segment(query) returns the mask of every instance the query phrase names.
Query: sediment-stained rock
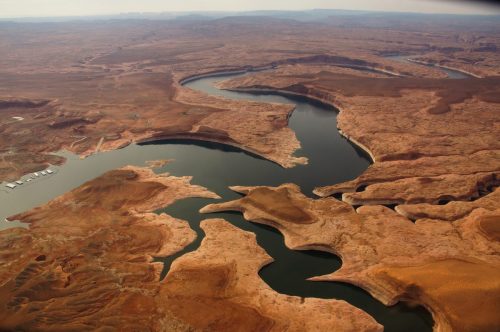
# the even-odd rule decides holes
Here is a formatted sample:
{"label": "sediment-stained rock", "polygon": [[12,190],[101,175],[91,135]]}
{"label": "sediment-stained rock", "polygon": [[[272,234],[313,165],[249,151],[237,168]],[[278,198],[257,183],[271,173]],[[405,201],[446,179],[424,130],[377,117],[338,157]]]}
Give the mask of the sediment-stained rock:
{"label": "sediment-stained rock", "polygon": [[174,262],[167,276],[162,282],[161,291],[158,300],[162,309],[168,312],[167,316],[173,316],[183,323],[197,330],[232,331],[381,331],[382,327],[372,318],[362,311],[343,301],[311,298],[303,298],[279,294],[263,282],[258,275],[258,271],[273,260],[257,244],[254,234],[243,231],[221,219],[209,219],[202,222],[201,226],[206,235],[197,251],[182,256]]}
{"label": "sediment-stained rock", "polygon": [[109,172],[54,200],[45,205],[11,218],[31,224],[29,229],[13,228],[0,232],[0,330],[94,330],[98,329],[121,330],[186,331],[200,330],[233,331],[381,331],[382,327],[369,315],[344,301],[294,297],[277,293],[260,279],[257,272],[272,260],[256,243],[255,235],[241,230],[221,219],[204,221],[201,226],[206,234],[199,249],[176,260],[165,279],[159,280],[162,264],[152,262],[152,256],[161,257],[172,255],[191,243],[196,235],[186,222],[164,214],[156,214],[149,212],[183,198],[196,196],[216,198],[214,194],[201,187],[189,184],[190,178],[155,174],[148,168],[127,167]]}
{"label": "sediment-stained rock", "polygon": [[497,64],[499,58],[497,45],[483,41],[477,44],[471,49],[476,52],[480,52],[483,55],[472,60],[467,57],[467,53],[471,54],[463,50],[459,50],[445,54],[437,52],[433,52],[417,56],[414,60],[424,63],[462,71],[466,74],[477,77],[498,76],[500,75],[500,69]]}
{"label": "sediment-stained rock", "polygon": [[[301,146],[293,131],[287,126],[289,114],[294,110],[291,105],[268,104],[243,101],[232,101],[208,96],[179,85],[172,77],[172,73],[124,74],[119,73],[104,75],[94,73],[34,75],[24,79],[18,79],[15,87],[8,83],[12,76],[0,75],[0,86],[10,87],[10,94],[24,94],[36,101],[39,94],[50,98],[50,103],[33,103],[32,108],[21,107],[14,103],[7,104],[0,114],[0,180],[15,180],[27,173],[42,170],[57,157],[48,156],[49,152],[65,150],[84,156],[120,148],[132,143],[174,138],[189,138],[223,143],[236,146],[263,156],[285,167],[307,162],[305,158],[297,158],[292,155]],[[39,88],[47,78],[51,81],[51,88],[46,91]],[[94,82],[92,86],[80,87],[81,81],[90,78]],[[88,96],[95,93],[95,86],[100,86],[100,93],[90,100]],[[10,120],[14,116],[23,116],[23,121]],[[53,162],[59,164],[64,162],[63,157]],[[74,96],[74,90],[79,90],[80,96]]]}
{"label": "sediment-stained rock", "polygon": [[161,160],[152,160],[146,161],[146,165],[151,169],[160,168],[172,162],[174,160],[172,159],[163,159]]}
{"label": "sediment-stained rock", "polygon": [[177,86],[178,92],[175,100],[186,104],[197,105],[211,105],[215,108],[227,109],[227,112],[219,112],[208,116],[202,120],[187,134],[195,137],[200,133],[203,140],[203,128],[215,128],[224,132],[227,138],[219,138],[215,135],[205,135],[207,140],[217,141],[236,146],[262,156],[285,167],[292,167],[298,164],[307,164],[307,157],[294,157],[293,153],[300,148],[300,143],[295,136],[294,132],[288,127],[288,118],[295,108],[291,105],[287,105],[271,103],[262,103],[239,100],[233,100],[207,95],[201,92],[186,88],[181,86]]}
{"label": "sediment-stained rock", "polygon": [[409,204],[399,205],[394,208],[397,212],[410,219],[415,220],[423,218],[444,220],[451,221],[461,218],[467,215],[477,208],[481,208],[489,210],[494,210],[499,208],[500,196],[500,189],[496,188],[493,192],[473,201],[451,201],[444,205],[435,205],[426,203],[414,204]]}
{"label": "sediment-stained rock", "polygon": [[314,192],[319,196],[323,197],[338,193],[350,193],[360,189],[361,187],[366,186],[367,191],[354,194],[346,194],[346,198],[353,197],[358,198],[357,203],[368,203],[381,197],[386,198],[379,203],[412,203],[412,199],[418,194],[420,202],[436,203],[441,199],[458,199],[465,200],[479,197],[481,189],[490,186],[497,186],[500,167],[500,149],[491,151],[482,151],[466,156],[457,155],[447,156],[424,157],[412,160],[407,160],[376,162],[368,167],[366,171],[354,180],[334,185],[316,188]]}
{"label": "sediment-stained rock", "polygon": [[441,202],[456,201],[462,201],[479,197],[483,189],[492,186],[498,185],[498,173],[478,173],[470,175],[449,174],[431,177],[425,177],[405,178],[386,183],[377,183],[366,186],[363,191],[351,193],[344,193],[342,197],[343,200],[353,205],[368,204],[400,204],[404,203],[411,204],[425,202],[437,204]]}
{"label": "sediment-stained rock", "polygon": [[70,330],[121,329],[140,330],[154,327],[159,318],[154,298],[159,290],[159,279],[162,263],[152,263],[152,256],[166,256],[176,253],[193,241],[196,235],[186,222],[163,214],[158,215],[150,212],[170,204],[179,199],[196,196],[217,198],[214,194],[201,187],[189,184],[190,178],[156,175],[149,169],[128,167],[111,171],[52,201],[45,205],[11,218],[31,224],[29,229],[13,228],[0,231],[0,330]]}
{"label": "sediment-stained rock", "polygon": [[497,223],[500,219],[500,209],[493,210],[477,209],[464,218],[451,222],[441,220],[421,219],[414,223],[388,208],[381,206],[362,206],[355,211],[350,205],[330,197],[316,200],[305,197],[296,185],[287,184],[279,187],[235,187],[231,189],[247,195],[239,200],[205,206],[201,211],[205,213],[228,210],[241,211],[246,219],[274,227],[284,234],[286,245],[292,249],[314,249],[327,251],[339,255],[343,262],[341,269],[329,275],[316,277],[312,280],[332,280],[348,282],[364,288],[377,298],[388,305],[400,300],[408,300],[423,304],[433,313],[436,331],[494,331],[500,328],[500,321],[495,313],[500,303],[500,283],[494,271],[500,268],[498,233]]}
{"label": "sediment-stained rock", "polygon": [[[441,200],[466,200],[478,197],[483,187],[498,185],[497,175],[500,170],[500,132],[498,112],[500,81],[496,78],[453,80],[409,78],[355,77],[351,74],[322,71],[302,65],[291,70],[281,69],[277,71],[281,74],[263,73],[229,80],[220,84],[223,88],[241,90],[274,90],[311,97],[336,106],[340,111],[337,124],[343,135],[368,152],[375,162],[363,174],[354,180],[334,185],[317,188],[314,193],[323,197],[337,193],[345,193],[344,198],[352,204],[394,204],[423,202],[437,203]],[[366,190],[358,193],[350,193],[366,186]]]}

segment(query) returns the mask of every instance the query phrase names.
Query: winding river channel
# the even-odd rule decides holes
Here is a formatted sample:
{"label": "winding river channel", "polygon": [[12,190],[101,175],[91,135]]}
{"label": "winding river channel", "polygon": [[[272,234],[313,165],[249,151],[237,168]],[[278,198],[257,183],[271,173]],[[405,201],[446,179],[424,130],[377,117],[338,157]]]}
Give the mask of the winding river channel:
{"label": "winding river channel", "polygon": [[388,56],[385,58],[400,62],[420,65],[437,68],[443,72],[447,75],[449,79],[464,79],[472,77],[472,76],[463,72],[445,67],[437,65],[421,63],[414,60],[412,60],[411,56],[405,55],[391,55],[393,56]]}
{"label": "winding river channel", "polygon": [[[295,154],[309,158],[309,165],[300,165],[290,169],[285,169],[274,163],[223,144],[186,140],[172,140],[129,146],[119,150],[94,155],[82,160],[67,153],[68,162],[62,167],[54,168],[57,173],[48,178],[28,183],[8,192],[0,192],[1,219],[44,203],[109,170],[128,165],[143,166],[146,160],[171,159],[175,161],[155,170],[181,176],[186,175],[194,176],[192,183],[201,185],[221,196],[223,201],[236,199],[240,196],[227,188],[232,185],[265,185],[274,186],[288,182],[297,183],[305,194],[312,197],[312,191],[314,187],[350,180],[361,174],[371,163],[366,153],[352,144],[340,135],[336,126],[336,113],[334,108],[307,99],[287,97],[275,94],[252,94],[220,90],[214,87],[215,81],[244,74],[230,74],[223,76],[202,78],[188,82],[185,86],[224,98],[295,104],[296,108],[289,120],[289,125],[295,132],[303,147]],[[223,218],[240,228],[255,233],[259,243],[275,261],[262,269],[259,274],[268,285],[280,293],[305,297],[332,298],[344,300],[370,314],[389,331],[431,331],[433,322],[430,314],[421,307],[410,307],[401,303],[391,307],[386,307],[360,288],[341,282],[319,282],[305,281],[309,277],[330,273],[341,267],[341,260],[333,254],[314,251],[293,251],[285,247],[282,235],[269,227],[245,221],[240,213],[216,213],[203,216],[197,212],[202,207],[215,201],[212,199],[189,198],[179,201],[168,207],[157,212],[164,212],[181,219],[187,220],[198,235],[197,239],[180,253],[167,258],[156,258],[164,263],[163,279],[174,259],[197,248],[204,235],[199,226],[200,220],[218,217]],[[14,223],[9,225],[2,221],[0,229],[19,225]]]}

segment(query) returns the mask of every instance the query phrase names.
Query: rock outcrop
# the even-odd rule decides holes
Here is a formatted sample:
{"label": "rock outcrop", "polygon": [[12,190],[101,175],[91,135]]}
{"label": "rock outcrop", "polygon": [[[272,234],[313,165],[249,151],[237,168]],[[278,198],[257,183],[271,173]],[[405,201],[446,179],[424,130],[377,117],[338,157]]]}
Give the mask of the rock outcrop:
{"label": "rock outcrop", "polygon": [[196,196],[217,198],[214,194],[201,187],[189,184],[190,177],[157,176],[149,169],[128,167],[109,172],[54,200],[45,205],[11,218],[30,224],[29,229],[13,228],[0,232],[0,330],[91,330],[107,328],[137,330],[152,328],[159,319],[154,298],[159,291],[159,280],[162,264],[152,262],[152,256],[166,256],[176,253],[193,241],[196,235],[187,222],[162,214],[153,214],[153,210],[163,207],[183,198]]}
{"label": "rock outcrop", "polygon": [[[366,313],[343,301],[311,298],[303,298],[279,294],[262,281],[258,275],[258,271],[273,260],[257,244],[254,234],[243,231],[221,219],[210,219],[202,221],[201,226],[206,235],[197,251],[185,255],[175,261],[163,282],[158,300],[168,316],[173,316],[183,323],[197,330],[232,331],[381,331],[382,327]],[[162,330],[174,330],[169,327]]]}
{"label": "rock outcrop", "polygon": [[318,71],[313,67],[302,66],[295,68],[281,68],[272,73],[260,73],[245,77],[232,79],[220,84],[222,88],[240,90],[273,90],[306,96],[334,105],[339,109],[338,126],[344,136],[368,152],[374,162],[364,173],[354,180],[343,183],[316,188],[315,193],[322,197],[342,193],[345,201],[355,205],[370,204],[404,204],[427,203],[435,204],[456,200],[464,201],[480,197],[499,184],[498,177],[500,170],[500,128],[498,124],[498,108],[500,104],[500,80],[496,78],[454,80],[410,78],[357,77],[351,73],[336,73],[332,71]]}
{"label": "rock outcrop", "polygon": [[496,313],[500,300],[500,282],[495,273],[500,267],[500,244],[498,240],[498,224],[500,220],[500,209],[493,210],[477,209],[466,217],[452,222],[441,220],[421,219],[414,223],[385,206],[363,206],[355,210],[348,204],[330,197],[315,200],[305,197],[296,185],[286,184],[279,187],[233,187],[232,189],[246,196],[238,200],[206,206],[200,211],[206,213],[221,211],[241,211],[247,220],[268,225],[278,229],[285,237],[285,243],[289,248],[298,250],[313,249],[327,251],[339,255],[343,263],[341,269],[329,275],[315,277],[311,280],[334,281],[344,281],[364,288],[381,301],[389,305],[401,300],[412,301],[424,305],[433,313],[436,331],[494,331],[500,328],[500,321]]}
{"label": "rock outcrop", "polygon": [[273,260],[257,244],[254,234],[243,231],[221,219],[203,221],[201,226],[206,234],[199,249],[175,260],[166,278],[160,281],[161,262],[153,262],[152,257],[164,257],[177,253],[193,241],[196,235],[186,222],[164,214],[156,214],[152,211],[187,197],[219,197],[201,187],[189,184],[190,178],[155,174],[148,168],[127,167],[109,172],[42,206],[11,218],[29,223],[29,229],[13,228],[0,232],[0,330],[26,330],[53,331],[110,329],[116,330],[190,331],[197,330],[230,331],[382,331],[382,326],[366,313],[344,301],[296,297],[279,294],[261,280],[257,272]]}

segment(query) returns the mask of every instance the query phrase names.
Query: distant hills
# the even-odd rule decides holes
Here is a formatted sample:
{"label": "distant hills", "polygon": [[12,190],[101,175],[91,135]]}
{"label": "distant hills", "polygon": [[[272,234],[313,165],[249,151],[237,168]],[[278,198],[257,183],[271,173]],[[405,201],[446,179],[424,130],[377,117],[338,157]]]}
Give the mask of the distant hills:
{"label": "distant hills", "polygon": [[[495,22],[500,22],[500,15],[468,15],[446,14],[434,14],[399,12],[383,12],[352,10],[326,9],[315,9],[302,11],[270,10],[247,11],[243,12],[219,11],[168,12],[135,12],[112,15],[76,16],[40,17],[0,18],[0,21],[23,22],[54,22],[77,21],[114,20],[178,20],[193,21],[218,19],[226,17],[267,17],[300,21],[305,22],[316,22],[335,23],[334,19],[338,20],[336,24],[344,24],[349,21],[351,23],[358,21],[358,25],[365,26],[378,25],[393,25],[399,22],[403,22],[407,23],[412,22],[418,23],[422,18],[455,21],[458,19],[463,20],[467,20]],[[358,20],[362,16],[363,20]]]}

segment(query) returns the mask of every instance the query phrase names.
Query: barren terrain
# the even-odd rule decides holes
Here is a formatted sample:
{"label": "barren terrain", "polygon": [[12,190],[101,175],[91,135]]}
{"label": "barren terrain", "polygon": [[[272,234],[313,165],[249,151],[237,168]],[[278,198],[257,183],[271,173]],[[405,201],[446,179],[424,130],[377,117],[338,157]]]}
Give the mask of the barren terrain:
{"label": "barren terrain", "polygon": [[[499,235],[500,215],[499,185],[500,161],[500,22],[492,18],[459,22],[426,18],[425,24],[381,19],[374,15],[361,19],[335,16],[316,23],[266,17],[238,17],[160,21],[134,20],[46,23],[0,23],[0,181],[11,181],[52,164],[63,165],[65,159],[53,154],[65,149],[84,157],[135,143],[171,138],[187,138],[224,143],[244,149],[288,168],[307,163],[307,158],[294,156],[301,144],[287,124],[293,106],[229,100],[204,94],[181,86],[184,80],[219,72],[267,69],[244,77],[221,82],[219,88],[248,91],[273,91],[312,98],[338,108],[338,128],[343,135],[368,153],[374,162],[361,176],[343,183],[326,183],[314,191],[320,198],[306,197],[294,183],[277,187],[233,187],[244,196],[238,200],[206,206],[202,212],[242,211],[246,219],[274,227],[284,234],[287,246],[294,250],[315,249],[339,255],[343,264],[339,271],[312,280],[341,281],[361,287],[388,306],[402,300],[425,306],[433,314],[435,331],[496,331],[500,330]],[[202,221],[205,236],[199,248],[175,260],[166,278],[160,281],[161,264],[152,262],[152,257],[167,257],[180,251],[196,238],[187,222],[154,211],[186,197],[218,197],[206,189],[189,183],[190,178],[154,174],[151,170],[129,167],[110,172],[40,207],[11,218],[30,224],[29,229],[13,228],[0,232],[0,330],[59,330],[144,329],[171,331],[213,330],[272,331],[379,331],[383,327],[365,312],[343,301],[293,297],[275,292],[258,277],[258,272],[271,258],[257,244],[254,236],[218,218]],[[455,80],[430,63],[452,68],[471,74],[468,78]],[[410,56],[414,61],[394,61],[390,55]]]}
{"label": "barren terrain", "polygon": [[247,77],[227,81],[220,84],[222,88],[241,90],[278,90],[287,93],[303,95],[335,105],[340,111],[338,118],[338,127],[345,136],[366,150],[375,162],[367,171],[352,181],[315,189],[320,197],[344,192],[343,199],[353,205],[367,204],[437,203],[455,200],[468,200],[482,197],[498,185],[498,176],[500,168],[500,139],[499,114],[500,79],[495,77],[482,79],[471,78],[458,80],[442,79],[356,77],[352,75],[322,72],[302,66],[298,68],[282,68],[272,73],[261,73]]}
{"label": "barren terrain", "polygon": [[151,211],[186,197],[218,197],[202,187],[189,185],[190,177],[156,176],[151,170],[128,167],[109,172],[50,202],[13,218],[30,224],[30,229],[13,228],[0,232],[0,258],[2,262],[0,269],[0,330],[53,330],[57,321],[57,330],[92,330],[106,326],[115,328],[140,329],[151,324],[156,317],[154,299],[159,287],[158,279],[163,264],[152,262],[152,256],[165,256],[177,253],[197,237],[187,223],[164,214],[158,215]]}
{"label": "barren terrain", "polygon": [[500,302],[500,283],[495,273],[500,267],[498,237],[498,224],[500,217],[498,206],[492,211],[479,207],[466,217],[458,219],[451,223],[440,220],[420,219],[415,224],[385,206],[364,206],[354,210],[352,206],[334,198],[310,199],[301,194],[299,188],[291,183],[277,188],[261,187],[233,187],[235,191],[246,195],[242,198],[234,201],[210,205],[201,210],[205,213],[230,210],[241,211],[246,219],[274,227],[284,234],[286,244],[289,248],[298,250],[315,249],[331,252],[341,256],[343,263],[342,268],[330,275],[314,277],[313,280],[345,281],[365,288],[374,296],[388,305],[402,299],[424,304],[434,315],[436,321],[435,330],[494,331],[500,324],[496,311]]}
{"label": "barren terrain", "polygon": [[176,261],[167,277],[159,282],[162,263],[152,262],[152,256],[163,257],[176,253],[193,241],[196,235],[185,221],[151,211],[181,199],[194,196],[217,198],[215,194],[189,183],[190,177],[181,178],[165,175],[156,175],[149,169],[128,167],[109,172],[42,206],[12,218],[31,224],[29,229],[13,228],[0,233],[0,258],[3,263],[0,268],[0,330],[92,330],[105,328],[116,330],[151,330],[172,331],[217,330],[270,331],[338,330],[343,331],[380,331],[381,327],[372,317],[346,302],[337,300],[306,299],[278,294],[263,282],[257,274],[261,267],[273,260],[255,243],[255,235],[238,229],[223,220],[205,220],[202,225],[206,235],[200,248]]}

